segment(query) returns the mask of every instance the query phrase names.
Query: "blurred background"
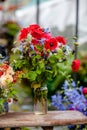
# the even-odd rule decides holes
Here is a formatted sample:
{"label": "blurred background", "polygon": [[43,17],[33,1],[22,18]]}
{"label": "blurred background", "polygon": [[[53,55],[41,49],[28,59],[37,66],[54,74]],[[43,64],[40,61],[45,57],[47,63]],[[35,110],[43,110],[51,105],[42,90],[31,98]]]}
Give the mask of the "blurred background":
{"label": "blurred background", "polygon": [[[60,35],[64,36],[67,40],[68,42],[72,43],[71,39],[75,36],[77,37],[76,42],[80,43],[79,44],[79,47],[75,48],[76,54],[76,58],[79,58],[81,61],[81,65],[80,69],[77,74],[77,80],[79,80],[81,85],[86,87],[87,85],[87,0],[0,0],[0,53],[5,57],[2,59],[0,59],[0,62],[3,62],[5,60],[13,60],[13,56],[11,52],[11,50],[14,46],[13,42],[15,41],[19,32],[21,28],[29,26],[31,24],[35,23],[39,24],[43,27],[49,27],[50,30],[54,36]],[[11,109],[18,110],[26,111],[27,110],[32,110],[32,91],[30,87],[26,84],[26,81],[17,84],[18,94],[18,95],[20,99],[20,103],[14,106],[11,106]],[[61,86],[64,80],[63,75],[59,75],[56,80],[49,83],[48,82],[48,87],[49,91],[48,96],[49,108],[50,110],[50,103],[51,95],[52,95],[61,88]],[[72,74],[70,69],[69,71],[68,66],[66,67],[67,74]],[[64,68],[64,66],[61,67]]]}

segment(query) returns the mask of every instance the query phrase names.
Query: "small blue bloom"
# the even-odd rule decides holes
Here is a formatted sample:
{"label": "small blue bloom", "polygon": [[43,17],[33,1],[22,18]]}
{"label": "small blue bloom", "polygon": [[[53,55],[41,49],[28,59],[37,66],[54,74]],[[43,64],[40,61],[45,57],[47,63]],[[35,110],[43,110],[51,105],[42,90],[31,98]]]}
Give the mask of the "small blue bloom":
{"label": "small blue bloom", "polygon": [[34,50],[34,47],[31,43],[30,48],[30,50]]}
{"label": "small blue bloom", "polygon": [[49,31],[50,33],[49,28],[44,28],[44,32],[47,33],[49,33]]}
{"label": "small blue bloom", "polygon": [[65,56],[66,55],[68,55],[71,51],[71,49],[67,44],[64,49]]}
{"label": "small blue bloom", "polygon": [[72,81],[72,87],[76,87],[76,85],[75,81]]}
{"label": "small blue bloom", "polygon": [[40,39],[42,40],[38,40],[38,43],[44,45],[45,39],[45,38]]}
{"label": "small blue bloom", "polygon": [[65,90],[66,89],[67,89],[69,84],[67,80],[65,80],[65,81],[62,88]]}
{"label": "small blue bloom", "polygon": [[80,86],[79,89],[82,94],[83,86]]}

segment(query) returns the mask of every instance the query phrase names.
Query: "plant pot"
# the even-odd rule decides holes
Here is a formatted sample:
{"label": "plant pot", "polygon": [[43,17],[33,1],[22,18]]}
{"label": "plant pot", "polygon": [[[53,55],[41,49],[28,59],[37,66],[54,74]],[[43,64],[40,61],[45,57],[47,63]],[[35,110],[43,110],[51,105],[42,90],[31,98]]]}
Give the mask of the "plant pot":
{"label": "plant pot", "polygon": [[34,114],[46,114],[48,109],[47,108],[47,93],[48,89],[47,91],[47,85],[44,85],[39,88],[34,88]]}

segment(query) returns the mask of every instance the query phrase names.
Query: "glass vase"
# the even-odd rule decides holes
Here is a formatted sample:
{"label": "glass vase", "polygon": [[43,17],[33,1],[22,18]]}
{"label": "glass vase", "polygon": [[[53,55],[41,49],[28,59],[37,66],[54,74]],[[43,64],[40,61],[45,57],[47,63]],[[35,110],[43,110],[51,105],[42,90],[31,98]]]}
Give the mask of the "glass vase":
{"label": "glass vase", "polygon": [[47,91],[47,85],[43,85],[39,88],[34,88],[34,114],[40,114],[38,115],[42,114],[46,114],[48,109],[47,108],[47,93],[48,89]]}

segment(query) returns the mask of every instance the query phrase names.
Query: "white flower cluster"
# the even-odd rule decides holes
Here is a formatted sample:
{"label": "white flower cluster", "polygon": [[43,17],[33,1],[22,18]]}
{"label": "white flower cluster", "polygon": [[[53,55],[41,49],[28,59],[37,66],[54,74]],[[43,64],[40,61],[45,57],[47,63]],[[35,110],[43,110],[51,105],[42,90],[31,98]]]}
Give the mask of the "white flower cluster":
{"label": "white flower cluster", "polygon": [[13,82],[13,78],[14,72],[12,68],[11,68],[8,64],[6,69],[6,66],[1,66],[0,69],[0,87],[8,87],[8,84]]}

